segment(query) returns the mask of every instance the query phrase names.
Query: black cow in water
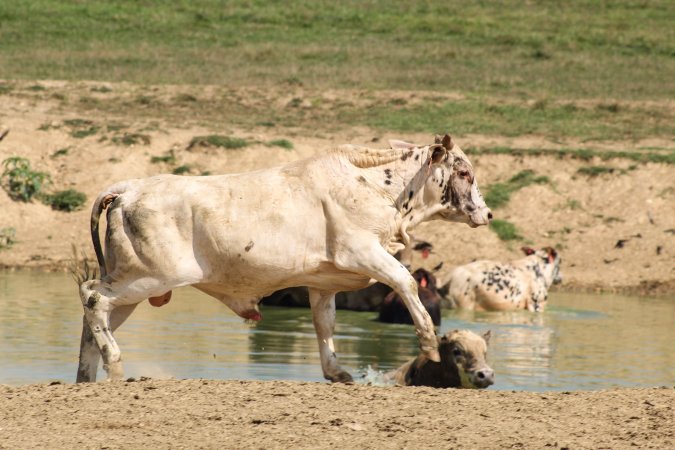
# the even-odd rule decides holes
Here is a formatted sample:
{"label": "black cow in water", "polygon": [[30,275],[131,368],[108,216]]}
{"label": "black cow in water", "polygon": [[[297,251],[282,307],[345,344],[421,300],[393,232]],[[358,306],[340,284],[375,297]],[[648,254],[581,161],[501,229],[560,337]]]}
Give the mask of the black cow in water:
{"label": "black cow in water", "polygon": [[[418,295],[422,303],[431,316],[434,325],[440,326],[441,322],[441,297],[437,290],[436,279],[434,275],[425,269],[419,268],[412,274],[418,285]],[[378,320],[387,323],[413,324],[412,318],[403,301],[397,293],[392,290],[384,299],[380,307]]]}

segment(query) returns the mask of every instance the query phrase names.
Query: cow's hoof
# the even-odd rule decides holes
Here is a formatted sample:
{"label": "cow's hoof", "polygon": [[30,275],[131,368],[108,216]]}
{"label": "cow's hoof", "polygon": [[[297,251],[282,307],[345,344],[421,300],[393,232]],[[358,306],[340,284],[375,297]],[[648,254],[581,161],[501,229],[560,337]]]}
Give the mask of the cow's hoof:
{"label": "cow's hoof", "polygon": [[353,379],[351,375],[347,372],[345,371],[341,371],[334,375],[327,375],[326,378],[332,382],[335,383],[342,383],[349,384],[353,383]]}
{"label": "cow's hoof", "polygon": [[104,365],[104,368],[107,372],[107,381],[119,381],[124,379],[124,373],[121,361],[116,362],[106,365]]}

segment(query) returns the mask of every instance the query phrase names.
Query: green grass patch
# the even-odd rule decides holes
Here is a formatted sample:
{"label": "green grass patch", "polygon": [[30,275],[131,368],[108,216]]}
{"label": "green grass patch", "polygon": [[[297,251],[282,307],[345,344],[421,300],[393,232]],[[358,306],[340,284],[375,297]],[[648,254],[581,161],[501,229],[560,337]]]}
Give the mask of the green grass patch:
{"label": "green grass patch", "polygon": [[294,146],[292,142],[288,140],[284,139],[280,139],[278,140],[273,140],[269,142],[268,141],[268,145],[281,147],[285,149],[290,150],[294,148]]}
{"label": "green grass patch", "polygon": [[251,85],[280,84],[293,80],[307,87],[361,87],[369,89],[432,89],[482,93],[511,92],[517,95],[610,98],[672,98],[675,88],[670,80],[674,67],[675,41],[672,30],[672,7],[667,0],[559,3],[555,2],[467,2],[386,0],[327,2],[255,2],[236,0],[224,3],[214,0],[155,2],[89,0],[85,2],[66,2],[55,0],[30,0],[5,3],[0,11],[3,36],[0,57],[3,78],[127,81],[142,84],[166,83],[177,84]]}
{"label": "green grass patch", "polygon": [[675,151],[669,149],[664,152],[646,151],[609,151],[590,149],[557,149],[553,150],[545,149],[528,149],[505,147],[496,147],[474,148],[469,147],[463,150],[469,155],[491,155],[530,156],[543,156],[547,155],[562,158],[568,157],[574,159],[589,161],[594,158],[598,158],[604,161],[616,159],[626,159],[642,163],[652,162],[652,163],[675,164]]}
{"label": "green grass patch", "polygon": [[151,159],[151,163],[157,164],[158,163],[174,164],[176,161],[175,152],[172,150],[165,155],[161,156],[152,156]]}
{"label": "green grass patch", "polygon": [[190,173],[191,169],[191,166],[189,165],[183,165],[176,167],[172,172],[173,174],[178,175],[182,175],[188,173]]}
{"label": "green grass patch", "polygon": [[509,179],[507,182],[491,184],[486,188],[485,201],[490,208],[499,208],[505,205],[509,202],[511,194],[523,188],[532,184],[543,184],[550,183],[550,179],[546,176],[536,176],[532,170],[523,170]]}
{"label": "green grass patch", "polygon": [[522,240],[522,236],[518,234],[517,229],[515,225],[505,220],[495,219],[489,223],[489,228],[496,233],[499,238],[504,241]]}
{"label": "green grass patch", "polygon": [[248,143],[245,139],[218,135],[209,135],[207,136],[199,136],[193,137],[188,146],[188,150],[197,147],[219,147],[227,149],[237,149],[246,147]]}
{"label": "green grass patch", "polygon": [[50,156],[52,159],[67,155],[68,154],[71,147],[66,147],[57,150],[53,152]]}
{"label": "green grass patch", "polygon": [[115,144],[128,146],[141,144],[144,145],[150,145],[151,139],[149,135],[138,133],[125,133],[120,136],[113,136],[111,140]]}
{"label": "green grass patch", "polygon": [[66,190],[58,191],[52,194],[45,195],[43,201],[55,210],[69,212],[75,211],[81,209],[84,205],[86,201],[86,195],[83,193],[73,189]]}
{"label": "green grass patch", "polygon": [[582,167],[577,170],[577,173],[583,175],[591,177],[596,177],[600,175],[607,174],[612,174],[616,173],[623,174],[627,172],[622,169],[618,169],[613,167],[603,166],[585,166],[587,167]]}

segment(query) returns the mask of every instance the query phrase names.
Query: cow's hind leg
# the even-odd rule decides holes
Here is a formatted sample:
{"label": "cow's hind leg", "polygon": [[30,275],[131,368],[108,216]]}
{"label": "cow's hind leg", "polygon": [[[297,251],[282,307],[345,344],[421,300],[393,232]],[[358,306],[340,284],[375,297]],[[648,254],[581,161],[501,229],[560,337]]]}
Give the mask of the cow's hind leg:
{"label": "cow's hind leg", "polygon": [[335,293],[309,289],[309,297],[313,320],[318,342],[322,368],[323,372],[325,378],[333,382],[341,382],[345,383],[353,381],[352,376],[339,366],[333,341],[333,336],[335,324]]}
{"label": "cow's hind leg", "polygon": [[[85,315],[83,321],[82,335],[80,349],[79,364],[77,374],[76,382],[95,382],[101,353],[98,346]],[[131,304],[118,307],[113,310],[110,315],[110,328],[113,333],[130,315],[135,309],[138,304]]]}
{"label": "cow's hind leg", "polygon": [[[126,297],[120,306],[114,305],[113,300],[120,302],[121,298],[116,298],[106,283],[99,280],[84,281],[80,286],[80,295],[84,310],[84,319],[97,346],[103,359],[103,366],[107,373],[109,380],[123,379],[123,371],[121,361],[121,353],[117,343],[113,336],[112,331],[124,321],[133,310],[133,306],[147,297],[146,295],[139,295],[135,301]],[[78,371],[78,378],[91,380],[95,379],[96,364],[92,364],[91,336],[83,329],[83,345],[81,349],[80,367]],[[120,309],[117,314],[114,313],[116,306]],[[111,325],[111,315],[114,319]]]}

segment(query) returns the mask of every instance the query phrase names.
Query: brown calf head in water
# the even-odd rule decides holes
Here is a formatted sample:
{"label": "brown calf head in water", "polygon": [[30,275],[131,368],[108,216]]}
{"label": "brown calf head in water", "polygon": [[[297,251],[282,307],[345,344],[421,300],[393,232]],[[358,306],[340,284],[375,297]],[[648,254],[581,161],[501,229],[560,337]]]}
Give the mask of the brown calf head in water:
{"label": "brown calf head in water", "polygon": [[487,331],[482,337],[468,330],[455,330],[447,333],[439,338],[439,351],[442,361],[438,363],[429,360],[423,356],[419,356],[414,360],[406,364],[388,376],[399,384],[414,386],[428,386],[440,388],[471,388],[480,389],[488,387],[494,383],[494,372],[487,363],[486,359],[487,347],[491,333]]}

